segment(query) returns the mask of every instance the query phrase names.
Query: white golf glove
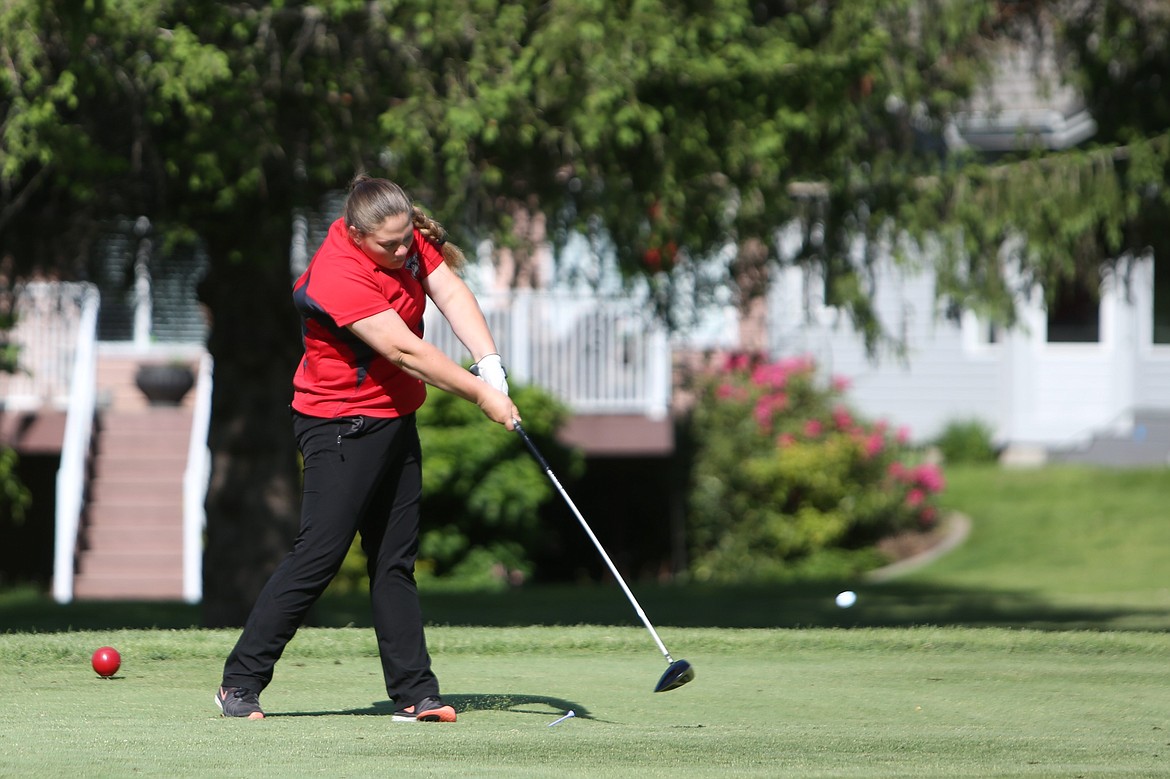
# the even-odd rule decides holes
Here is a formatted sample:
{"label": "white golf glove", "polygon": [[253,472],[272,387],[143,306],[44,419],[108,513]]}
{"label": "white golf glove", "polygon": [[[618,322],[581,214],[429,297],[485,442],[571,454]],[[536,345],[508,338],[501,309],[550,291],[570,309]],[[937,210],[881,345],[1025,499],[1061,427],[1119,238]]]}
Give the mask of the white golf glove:
{"label": "white golf glove", "polygon": [[506,371],[503,366],[500,355],[494,353],[485,356],[470,368],[472,372],[491,387],[507,395],[509,391]]}

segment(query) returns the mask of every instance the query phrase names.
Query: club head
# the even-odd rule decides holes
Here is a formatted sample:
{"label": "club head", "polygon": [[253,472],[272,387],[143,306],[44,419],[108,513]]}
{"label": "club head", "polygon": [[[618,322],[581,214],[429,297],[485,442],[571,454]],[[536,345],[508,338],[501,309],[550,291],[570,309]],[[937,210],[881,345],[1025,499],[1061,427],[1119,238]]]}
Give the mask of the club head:
{"label": "club head", "polygon": [[688,661],[681,659],[671,663],[655,687],[654,692],[661,692],[673,690],[693,680],[695,675],[694,669]]}

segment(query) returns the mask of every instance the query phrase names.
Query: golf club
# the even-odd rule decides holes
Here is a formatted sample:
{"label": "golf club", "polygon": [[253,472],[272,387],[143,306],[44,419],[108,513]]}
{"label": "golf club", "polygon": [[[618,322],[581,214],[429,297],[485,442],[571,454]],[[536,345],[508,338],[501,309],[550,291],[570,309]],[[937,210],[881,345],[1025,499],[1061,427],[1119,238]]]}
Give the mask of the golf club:
{"label": "golf club", "polygon": [[654,688],[654,692],[661,692],[675,689],[693,680],[695,673],[690,663],[684,659],[674,660],[621,575],[590,527],[555,475],[545,459],[518,421],[513,420],[514,428],[580,523],[612,573],[668,663],[668,667]]}

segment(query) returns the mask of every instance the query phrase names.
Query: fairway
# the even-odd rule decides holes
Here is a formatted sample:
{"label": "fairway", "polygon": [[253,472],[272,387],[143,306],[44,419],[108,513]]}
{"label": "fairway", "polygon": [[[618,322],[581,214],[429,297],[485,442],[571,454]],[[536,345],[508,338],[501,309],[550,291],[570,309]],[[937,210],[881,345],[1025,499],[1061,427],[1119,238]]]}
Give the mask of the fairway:
{"label": "fairway", "polygon": [[[5,707],[0,712],[0,776],[386,776],[678,777],[721,776],[1165,776],[1170,752],[1170,635],[1149,633],[1044,632],[999,629],[913,628],[788,630],[664,629],[664,638],[697,667],[697,680],[668,694],[650,692],[665,664],[643,629],[583,627],[431,628],[431,646],[446,698],[461,712],[455,725],[394,723],[382,689],[372,632],[365,628],[305,629],[295,638],[262,700],[270,716],[264,721],[223,720],[211,702],[224,656],[236,636],[232,630],[139,630],[0,635]],[[120,648],[125,662],[114,679],[100,680],[89,667],[89,652],[106,643]],[[548,726],[571,708],[576,717]]]}
{"label": "fairway", "polygon": [[[1170,606],[1161,570],[1168,539],[1162,512],[1164,471],[1121,473],[1047,468],[1029,473],[975,470],[953,472],[949,497],[975,520],[969,541],[926,568],[892,582],[809,582],[733,588],[636,586],[636,590],[674,656],[694,663],[697,679],[674,692],[651,692],[667,663],[613,585],[527,587],[503,592],[424,591],[430,645],[445,697],[460,713],[454,725],[391,722],[364,596],[323,601],[312,622],[295,637],[261,701],[271,716],[259,722],[221,719],[211,699],[236,631],[196,629],[199,608],[181,604],[77,603],[59,607],[30,590],[0,596],[0,693],[0,777],[434,777],[1160,777],[1170,773]],[[102,680],[89,668],[90,653],[107,643],[121,650],[124,664],[114,679]],[[856,606],[837,609],[833,596],[846,587],[859,591]],[[577,716],[549,727],[570,709]]]}

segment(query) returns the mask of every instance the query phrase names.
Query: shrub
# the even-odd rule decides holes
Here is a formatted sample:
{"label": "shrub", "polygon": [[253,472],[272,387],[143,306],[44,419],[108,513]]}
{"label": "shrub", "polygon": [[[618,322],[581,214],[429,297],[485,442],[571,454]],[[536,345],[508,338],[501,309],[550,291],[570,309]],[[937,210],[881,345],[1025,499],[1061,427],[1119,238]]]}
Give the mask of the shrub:
{"label": "shrub", "polygon": [[949,423],[935,441],[945,463],[950,464],[983,464],[995,462],[998,457],[998,452],[993,440],[993,433],[990,427],[980,420],[960,420]]}
{"label": "shrub", "polygon": [[[487,421],[477,406],[444,392],[429,387],[427,400],[417,414],[423,453],[422,526],[416,576],[419,581],[461,588],[502,588],[519,583],[532,574],[532,554],[541,541],[540,510],[556,493],[517,435]],[[567,408],[539,388],[513,385],[511,393],[523,415],[523,426],[561,479],[579,475],[583,466],[582,456],[559,443],[554,435],[568,417]],[[367,589],[366,561],[357,539],[329,590],[334,595]]]}
{"label": "shrub", "polygon": [[688,519],[691,572],[695,579],[721,582],[784,579],[799,575],[845,575],[877,565],[881,559],[873,547],[880,538],[908,529],[927,529],[937,521],[935,497],[943,486],[941,472],[933,465],[912,463],[914,453],[903,434],[892,432],[885,423],[865,421],[844,402],[844,382],[819,383],[814,361],[801,357],[770,362],[758,356],[737,354],[695,378],[695,405],[687,428],[694,452]]}

